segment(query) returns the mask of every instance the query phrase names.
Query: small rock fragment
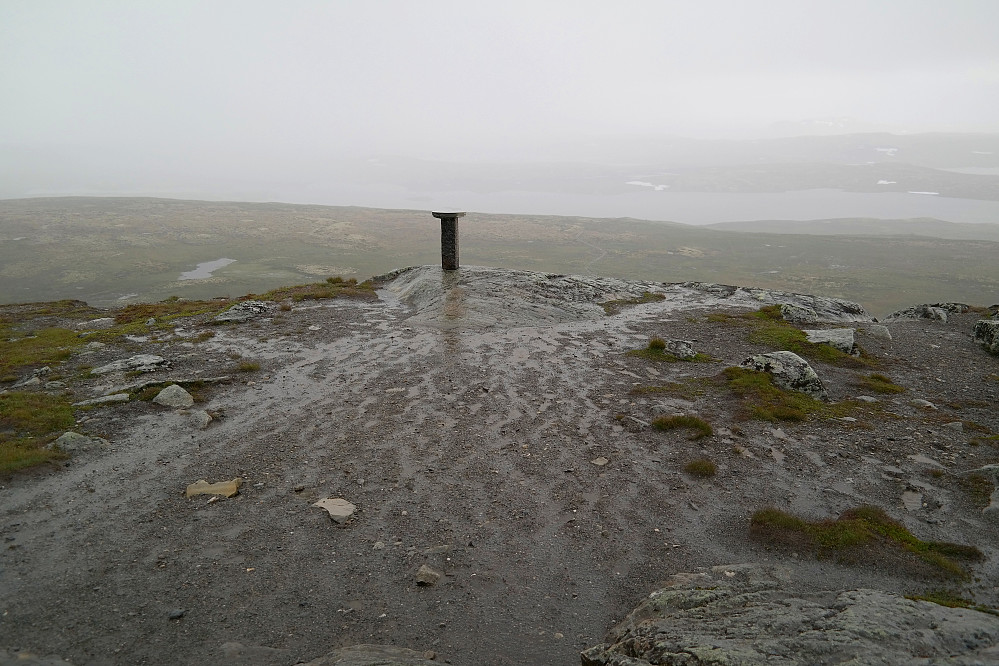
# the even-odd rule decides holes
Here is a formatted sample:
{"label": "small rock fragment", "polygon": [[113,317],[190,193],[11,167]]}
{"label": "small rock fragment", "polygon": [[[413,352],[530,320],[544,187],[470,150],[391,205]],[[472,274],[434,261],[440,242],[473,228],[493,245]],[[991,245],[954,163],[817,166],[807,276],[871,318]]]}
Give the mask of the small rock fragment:
{"label": "small rock fragment", "polygon": [[443,574],[424,564],[420,568],[415,576],[416,584],[420,586],[433,586],[439,581]]}
{"label": "small rock fragment", "polygon": [[227,497],[231,497],[237,494],[239,489],[243,482],[242,478],[236,478],[230,481],[210,483],[205,480],[200,480],[188,486],[184,495],[189,498],[193,496],[205,494],[210,495],[221,495]]}
{"label": "small rock fragment", "polygon": [[356,510],[356,506],[342,498],[327,498],[314,503],[312,506],[326,510],[333,521],[339,524],[346,523]]}
{"label": "small rock fragment", "polygon": [[938,410],[935,404],[929,401],[922,399],[912,399],[912,404],[917,407],[928,410]]}
{"label": "small rock fragment", "polygon": [[184,617],[187,611],[184,609],[171,609],[168,614],[168,620],[178,620]]}
{"label": "small rock fragment", "polygon": [[597,458],[590,461],[595,466],[601,467],[606,465],[610,462],[607,458],[601,456]]}

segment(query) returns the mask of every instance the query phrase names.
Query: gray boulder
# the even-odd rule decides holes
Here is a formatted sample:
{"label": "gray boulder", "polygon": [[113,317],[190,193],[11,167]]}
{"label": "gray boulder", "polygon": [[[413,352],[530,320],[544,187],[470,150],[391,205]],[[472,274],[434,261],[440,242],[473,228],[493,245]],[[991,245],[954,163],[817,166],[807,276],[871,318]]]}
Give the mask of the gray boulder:
{"label": "gray boulder", "polygon": [[146,354],[140,354],[126,359],[122,359],[91,370],[91,374],[99,375],[114,372],[125,371],[150,372],[169,367],[169,362],[162,357],[156,355]]}
{"label": "gray boulder", "polygon": [[851,328],[838,328],[836,329],[812,330],[803,330],[809,342],[817,344],[827,344],[847,354],[858,354],[855,339],[855,329]]}
{"label": "gray boulder", "polygon": [[790,351],[778,351],[753,356],[744,360],[740,365],[745,368],[770,374],[774,385],[786,390],[793,390],[808,394],[818,399],[827,399],[827,393],[818,375],[804,359]]}
{"label": "gray boulder", "polygon": [[160,391],[152,401],[157,404],[168,407],[177,409],[189,407],[194,404],[194,397],[182,387],[176,384],[171,384]]}
{"label": "gray boulder", "polygon": [[622,622],[610,632],[605,642],[581,653],[582,666],[628,666],[722,664],[780,664],[784,666],[823,664],[874,664],[907,666],[911,664],[979,664],[999,662],[999,617],[968,609],[950,608],[923,601],[915,601],[877,590],[865,589],[796,593],[779,580],[777,570],[759,565],[732,565],[673,575],[665,587],[652,593]]}
{"label": "gray boulder", "polygon": [[240,302],[215,317],[215,321],[220,322],[234,322],[238,323],[250,320],[267,313],[271,308],[273,304],[265,302],[248,300]]}
{"label": "gray boulder", "polygon": [[886,317],[885,321],[904,319],[926,319],[947,322],[948,318],[948,314],[962,314],[969,311],[970,306],[962,303],[947,303],[922,304],[894,312]]}
{"label": "gray boulder", "polygon": [[974,341],[982,345],[986,350],[995,355],[999,355],[999,320],[994,319],[990,320],[980,320],[976,322],[974,330]]}
{"label": "gray boulder", "polygon": [[780,312],[783,319],[788,322],[802,324],[815,324],[818,320],[818,316],[815,310],[811,308],[787,303],[780,304]]}
{"label": "gray boulder", "polygon": [[692,341],[678,340],[671,340],[666,342],[664,351],[682,360],[690,360],[696,357],[697,353],[693,347]]}
{"label": "gray boulder", "polygon": [[67,452],[85,451],[97,447],[105,447],[109,445],[108,441],[102,438],[89,436],[70,431],[68,431],[51,443],[48,448],[58,448]]}

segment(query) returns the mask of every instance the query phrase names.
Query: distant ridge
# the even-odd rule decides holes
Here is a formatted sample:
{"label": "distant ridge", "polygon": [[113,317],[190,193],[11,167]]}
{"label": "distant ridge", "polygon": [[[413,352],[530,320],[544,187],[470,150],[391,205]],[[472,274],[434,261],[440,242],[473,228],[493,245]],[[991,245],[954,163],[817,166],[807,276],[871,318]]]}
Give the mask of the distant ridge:
{"label": "distant ridge", "polygon": [[713,229],[739,232],[816,235],[903,236],[921,236],[952,240],[979,240],[999,242],[999,224],[989,223],[955,223],[933,218],[922,218],[891,220],[871,218],[838,218],[830,219],[800,221],[796,220],[763,220],[716,223],[704,226]]}

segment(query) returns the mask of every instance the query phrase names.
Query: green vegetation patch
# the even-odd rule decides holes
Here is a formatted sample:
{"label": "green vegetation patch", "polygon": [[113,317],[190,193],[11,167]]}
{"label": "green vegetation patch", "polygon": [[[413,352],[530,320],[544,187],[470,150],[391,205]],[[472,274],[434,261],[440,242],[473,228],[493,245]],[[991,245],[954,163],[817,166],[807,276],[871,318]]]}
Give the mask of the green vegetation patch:
{"label": "green vegetation patch", "polygon": [[253,361],[244,360],[239,362],[235,368],[237,372],[247,373],[260,371],[261,367],[260,363]]}
{"label": "green vegetation patch", "polygon": [[856,409],[857,404],[849,401],[833,404],[824,403],[800,392],[783,390],[773,384],[771,376],[764,372],[759,372],[735,366],[725,368],[721,375],[727,380],[727,387],[742,399],[742,411],[745,416],[772,422],[785,421],[795,422],[807,420],[810,415],[839,416],[851,413]]}
{"label": "green vegetation patch", "polygon": [[993,615],[999,615],[999,610],[984,605],[978,604],[971,600],[963,598],[957,593],[950,590],[943,590],[938,589],[931,590],[919,595],[908,595],[904,598],[916,601],[925,601],[950,608],[965,608]]}
{"label": "green vegetation patch", "polygon": [[776,350],[790,351],[811,360],[844,367],[864,367],[877,365],[877,360],[867,355],[861,349],[861,357],[855,357],[827,344],[809,342],[805,333],[782,318],[779,305],[763,306],[756,311],[739,315],[716,313],[708,316],[709,321],[722,322],[749,327],[748,341],[755,343],[765,345]]}
{"label": "green vegetation patch", "polygon": [[710,460],[705,458],[701,458],[690,461],[683,468],[687,474],[700,478],[709,478],[715,476],[717,469],[716,464]]}
{"label": "green vegetation patch", "polygon": [[656,362],[709,362],[715,360],[708,355],[702,353],[698,353],[692,358],[681,358],[667,351],[666,350],[666,341],[660,337],[654,336],[650,340],[646,348],[637,350],[632,350],[625,353],[630,356],[635,356]]}
{"label": "green vegetation patch", "polygon": [[858,385],[862,388],[873,393],[886,394],[900,393],[907,390],[903,387],[896,384],[888,377],[882,374],[873,373],[859,379]]}
{"label": "green vegetation patch", "polygon": [[923,541],[914,536],[902,525],[888,516],[882,509],[872,506],[861,506],[846,511],[835,520],[809,521],[772,507],[756,511],[750,519],[750,534],[752,538],[772,546],[814,553],[819,558],[834,556],[842,563],[857,564],[864,562],[894,562],[899,560],[913,572],[921,570],[966,579],[969,573],[955,560],[978,561],[985,557],[977,547],[945,542]]}
{"label": "green vegetation patch", "polygon": [[11,325],[5,322],[0,322],[0,376],[5,381],[13,381],[18,378],[18,374],[30,369],[61,363],[71,356],[74,349],[85,342],[77,333],[68,329],[55,327],[24,333],[16,332]]}
{"label": "green vegetation patch", "polygon": [[667,431],[677,429],[688,429],[694,432],[690,439],[695,440],[710,436],[714,433],[711,425],[705,420],[695,416],[689,415],[675,415],[673,416],[662,416],[652,420],[651,425],[656,429],[662,431]]}
{"label": "green vegetation patch", "polygon": [[629,299],[622,299],[607,301],[600,304],[607,315],[613,315],[619,313],[623,307],[628,306],[661,301],[665,299],[665,295],[662,294],[645,291],[641,296]]}
{"label": "green vegetation patch", "polygon": [[75,422],[72,407],[68,399],[62,396],[27,392],[10,392],[0,396],[0,473],[8,473],[63,457],[59,452],[47,449],[45,445],[52,441],[58,432],[70,428]]}
{"label": "green vegetation patch", "polygon": [[258,297],[262,300],[277,301],[291,300],[297,302],[308,300],[330,299],[344,297],[372,300],[377,299],[373,282],[369,280],[359,283],[353,278],[345,280],[341,277],[332,277],[323,282],[277,288]]}
{"label": "green vegetation patch", "polygon": [[126,306],[115,312],[115,320],[118,325],[125,325],[139,323],[143,324],[151,318],[156,319],[158,323],[165,323],[180,318],[210,313],[217,313],[221,312],[231,305],[232,301],[228,299],[196,300],[185,300],[174,296],[158,303],[138,303]]}

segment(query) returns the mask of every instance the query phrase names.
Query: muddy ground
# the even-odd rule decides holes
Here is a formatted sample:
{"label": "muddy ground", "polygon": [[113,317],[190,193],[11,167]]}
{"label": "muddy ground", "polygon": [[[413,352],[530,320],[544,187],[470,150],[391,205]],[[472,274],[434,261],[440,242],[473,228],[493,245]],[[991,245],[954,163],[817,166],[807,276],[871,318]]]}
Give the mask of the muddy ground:
{"label": "muddy ground", "polygon": [[[182,334],[214,329],[215,337],[196,343],[178,335],[75,355],[67,366],[97,365],[138,353],[160,354],[174,366],[137,379],[117,374],[75,384],[77,399],[89,398],[141,380],[228,376],[233,380],[203,387],[197,409],[217,417],[203,430],[189,414],[140,400],[81,412],[77,430],[107,438],[111,445],[76,454],[65,463],[3,480],[0,490],[0,648],[54,654],[75,664],[293,664],[356,643],[381,643],[434,652],[438,661],[455,664],[578,664],[580,650],[594,644],[661,581],[674,573],[727,563],[780,561],[801,589],[873,588],[908,594],[947,587],[986,605],[999,606],[997,525],[982,517],[983,499],[962,482],[964,472],[999,461],[996,447],[980,439],[999,430],[999,360],[975,346],[969,334],[979,314],[952,315],[947,322],[911,320],[888,323],[892,341],[877,337],[861,322],[857,339],[877,368],[813,364],[835,402],[866,393],[856,385],[861,375],[879,371],[909,390],[857,408],[851,418],[776,424],[745,418],[737,398],[717,379],[689,400],[663,394],[634,394],[634,388],[718,376],[722,369],[770,347],[748,342],[745,328],[707,315],[744,312],[760,304],[676,287],[665,301],[629,306],[609,317],[593,302],[622,296],[617,281],[598,281],[567,295],[562,307],[511,277],[465,269],[448,277],[433,269],[404,285],[386,283],[379,301],[302,302],[242,324],[209,327],[206,320],[185,321]],[[888,565],[848,566],[766,548],[748,537],[748,516],[768,504],[815,517],[832,517],[859,503],[880,505],[921,538],[975,544],[987,555],[967,582],[913,576]],[[713,362],[656,363],[624,353],[645,345],[651,335],[689,340]],[[645,425],[658,414],[695,413],[713,424],[715,435],[693,442],[688,431],[659,432]],[[243,478],[240,494],[228,499],[184,498],[188,483]],[[359,508],[348,524],[338,525],[312,503],[327,497],[344,497]],[[717,462],[718,476],[705,480],[688,476],[681,467],[698,456]],[[445,574],[435,586],[417,586],[414,575],[424,563]],[[236,356],[262,364],[259,373],[234,373]],[[913,405],[914,398],[933,402],[935,411]]]}

